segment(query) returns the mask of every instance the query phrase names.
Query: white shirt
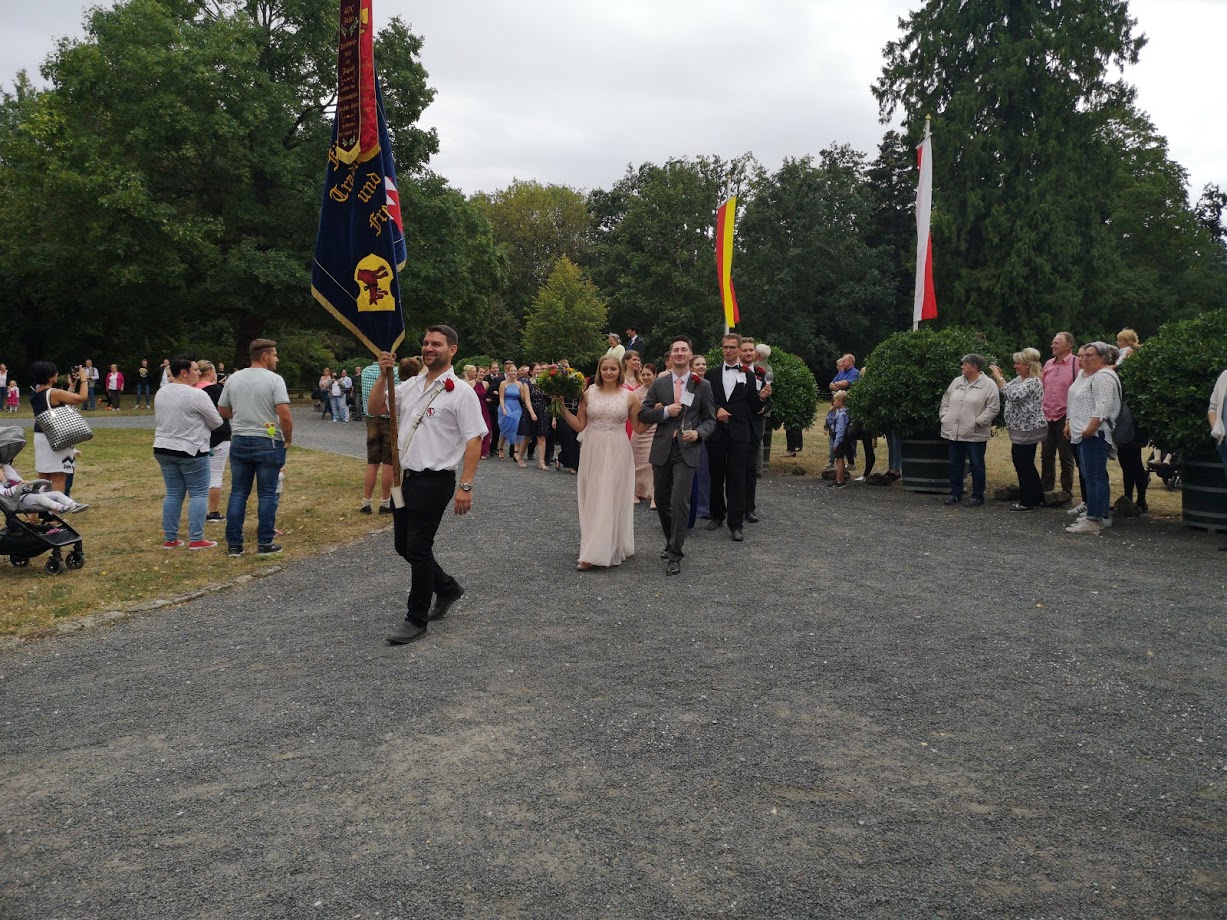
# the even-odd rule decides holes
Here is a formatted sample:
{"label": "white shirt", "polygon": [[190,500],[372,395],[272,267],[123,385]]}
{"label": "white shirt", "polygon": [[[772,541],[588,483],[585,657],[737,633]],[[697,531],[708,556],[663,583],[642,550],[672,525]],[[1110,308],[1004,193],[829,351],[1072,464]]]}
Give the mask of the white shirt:
{"label": "white shirt", "polygon": [[87,380],[91,383],[96,383],[99,379],[99,369],[95,366],[82,368],[85,371]]}
{"label": "white shirt", "polygon": [[722,379],[726,401],[731,398],[731,395],[737,384],[745,382],[745,374],[740,364],[733,366],[722,364]]}
{"label": "white shirt", "polygon": [[[684,392],[691,376],[691,372],[687,371],[680,379],[682,384],[682,389]],[[670,417],[667,406],[673,404],[671,403],[661,405],[662,418],[667,422]],[[673,371],[669,372],[670,381],[670,385],[676,392],[676,380],[679,379]]]}
{"label": "white shirt", "polygon": [[[427,371],[395,388],[398,423],[398,444],[402,468],[413,472],[455,470],[462,464],[467,443],[474,438],[483,438],[488,432],[485,412],[481,401],[468,383],[456,376],[451,367],[427,386]],[[453,381],[454,389],[448,392],[445,388],[447,380]],[[415,428],[414,423],[420,416],[422,421]]]}

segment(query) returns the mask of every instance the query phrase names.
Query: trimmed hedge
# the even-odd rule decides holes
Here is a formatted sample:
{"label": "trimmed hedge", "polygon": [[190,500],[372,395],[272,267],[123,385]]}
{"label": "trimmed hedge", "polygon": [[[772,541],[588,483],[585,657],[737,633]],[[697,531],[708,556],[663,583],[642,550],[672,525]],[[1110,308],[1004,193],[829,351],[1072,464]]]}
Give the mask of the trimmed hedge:
{"label": "trimmed hedge", "polygon": [[1205,313],[1195,318],[1166,324],[1122,364],[1120,374],[1127,402],[1134,414],[1139,429],[1165,451],[1176,452],[1189,459],[1216,457],[1207,419],[1207,410],[1210,394],[1218,377],[1227,366],[1227,309]]}
{"label": "trimmed hedge", "polygon": [[939,410],[942,397],[951,381],[960,374],[961,357],[969,353],[978,353],[986,358],[986,374],[988,364],[999,363],[994,354],[997,350],[982,334],[962,327],[954,326],[942,329],[924,328],[899,332],[884,340],[873,350],[864,366],[860,380],[850,389],[847,403],[851,417],[867,431],[878,433],[893,431],[903,437],[923,437],[931,435],[940,427]]}

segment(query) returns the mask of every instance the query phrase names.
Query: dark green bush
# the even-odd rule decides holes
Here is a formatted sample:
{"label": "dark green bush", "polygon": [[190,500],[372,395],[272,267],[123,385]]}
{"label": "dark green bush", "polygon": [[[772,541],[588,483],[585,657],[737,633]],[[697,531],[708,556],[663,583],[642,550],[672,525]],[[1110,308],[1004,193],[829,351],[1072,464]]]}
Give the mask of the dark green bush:
{"label": "dark green bush", "polygon": [[847,404],[852,418],[866,430],[877,433],[893,431],[904,437],[930,437],[939,427],[939,409],[942,396],[952,380],[959,375],[961,358],[968,353],[980,353],[991,363],[998,363],[994,354],[1002,349],[993,346],[982,334],[960,327],[934,329],[925,327],[915,331],[903,331],[890,336],[875,348],[865,363],[860,380],[850,389]]}
{"label": "dark green bush", "polygon": [[1204,313],[1196,318],[1167,324],[1121,365],[1121,379],[1127,401],[1134,414],[1139,430],[1165,450],[1178,452],[1187,458],[1213,457],[1214,449],[1206,416],[1209,398],[1215,382],[1227,365],[1227,309]]}

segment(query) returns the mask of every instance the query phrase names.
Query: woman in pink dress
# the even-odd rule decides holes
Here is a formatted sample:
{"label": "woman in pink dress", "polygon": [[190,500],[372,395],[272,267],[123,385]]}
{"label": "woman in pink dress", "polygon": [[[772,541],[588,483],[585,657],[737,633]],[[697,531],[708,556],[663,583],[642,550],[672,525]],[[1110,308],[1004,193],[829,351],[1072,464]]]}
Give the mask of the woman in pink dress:
{"label": "woman in pink dress", "polygon": [[[653,469],[650,463],[650,451],[656,427],[654,424],[632,434],[632,445],[635,467],[635,503],[642,501],[649,501],[655,510]],[[655,365],[648,363],[641,367],[638,378],[640,385],[632,392],[641,402],[655,379]]]}
{"label": "woman in pink dress", "polygon": [[578,414],[573,414],[557,399],[563,421],[576,431],[585,433],[578,474],[577,492],[581,535],[578,570],[617,565],[634,554],[633,509],[635,470],[630,442],[624,434],[628,419],[636,432],[646,428],[638,420],[640,399],[621,385],[621,364],[613,355],[606,355],[599,360],[595,380],[581,398]]}

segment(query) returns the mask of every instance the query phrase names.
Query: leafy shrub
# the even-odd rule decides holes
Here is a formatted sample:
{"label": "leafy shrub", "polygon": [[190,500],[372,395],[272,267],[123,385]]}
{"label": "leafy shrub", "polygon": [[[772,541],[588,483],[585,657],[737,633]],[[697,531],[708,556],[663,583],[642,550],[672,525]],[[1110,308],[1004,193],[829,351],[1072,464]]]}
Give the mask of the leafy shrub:
{"label": "leafy shrub", "polygon": [[1209,397],[1218,376],[1227,366],[1227,309],[1205,313],[1195,318],[1166,324],[1121,365],[1121,379],[1128,403],[1134,414],[1139,429],[1165,450],[1178,452],[1188,458],[1213,457],[1214,449],[1206,416]]}
{"label": "leafy shrub", "polygon": [[959,375],[961,358],[968,353],[980,353],[990,363],[998,363],[993,353],[997,351],[982,334],[959,326],[941,329],[924,328],[895,333],[876,347],[865,364],[862,376],[849,392],[847,403],[851,417],[868,431],[877,432],[893,431],[904,437],[922,437],[932,435],[939,427],[939,409],[942,396],[952,380]]}

